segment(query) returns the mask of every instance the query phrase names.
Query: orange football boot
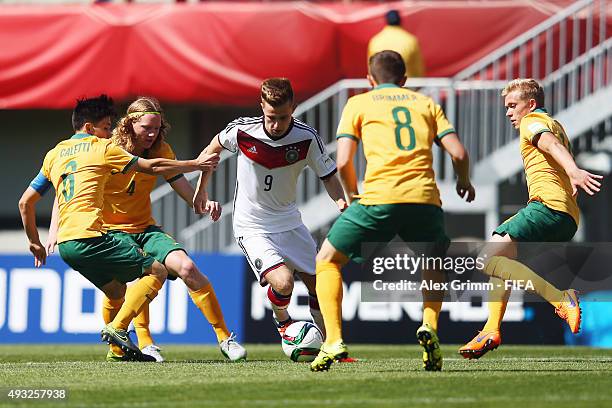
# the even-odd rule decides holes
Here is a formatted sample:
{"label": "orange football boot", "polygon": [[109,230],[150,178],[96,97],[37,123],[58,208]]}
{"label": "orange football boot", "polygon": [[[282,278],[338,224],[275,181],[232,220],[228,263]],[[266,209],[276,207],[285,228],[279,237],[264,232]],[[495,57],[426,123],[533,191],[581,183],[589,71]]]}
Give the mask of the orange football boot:
{"label": "orange football boot", "polygon": [[481,331],[468,343],[459,349],[459,353],[466,359],[477,359],[481,357],[489,351],[497,348],[501,343],[501,336],[499,330],[485,332]]}
{"label": "orange football boot", "polygon": [[578,291],[571,289],[564,291],[564,296],[560,306],[555,309],[555,313],[567,322],[573,334],[580,332],[581,318],[581,310],[578,297]]}

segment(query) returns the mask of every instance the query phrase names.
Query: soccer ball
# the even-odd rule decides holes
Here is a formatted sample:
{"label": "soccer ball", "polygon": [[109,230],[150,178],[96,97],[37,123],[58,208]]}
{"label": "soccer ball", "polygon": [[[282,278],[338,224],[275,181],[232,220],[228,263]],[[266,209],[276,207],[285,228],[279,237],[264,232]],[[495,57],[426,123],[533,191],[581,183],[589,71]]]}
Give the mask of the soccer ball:
{"label": "soccer ball", "polygon": [[313,361],[318,353],[323,342],[323,337],[321,331],[312,323],[303,321],[299,321],[293,323],[287,327],[283,336],[281,344],[284,352],[293,362],[308,362]]}

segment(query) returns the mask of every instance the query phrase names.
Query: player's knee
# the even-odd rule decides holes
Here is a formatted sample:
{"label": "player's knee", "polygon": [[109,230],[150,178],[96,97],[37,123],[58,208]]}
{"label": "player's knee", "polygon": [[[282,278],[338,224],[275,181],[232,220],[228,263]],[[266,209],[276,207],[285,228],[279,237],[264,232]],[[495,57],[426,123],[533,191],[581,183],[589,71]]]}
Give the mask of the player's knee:
{"label": "player's knee", "polygon": [[484,272],[486,275],[495,277],[500,278],[502,278],[500,269],[498,266],[499,263],[503,257],[501,256],[493,256],[485,263]]}
{"label": "player's knee", "polygon": [[156,274],[157,278],[161,280],[166,280],[168,275],[167,271],[164,267],[163,269],[160,269]]}
{"label": "player's knee", "polygon": [[180,278],[184,280],[184,279],[188,279],[193,278],[200,273],[195,263],[189,258],[182,260],[179,270],[177,272]]}
{"label": "player's knee", "polygon": [[114,300],[121,299],[125,297],[126,289],[127,288],[126,284],[117,281],[113,281],[103,286],[102,289],[107,298]]}
{"label": "player's knee", "polygon": [[288,295],[292,293],[294,285],[293,279],[283,279],[285,280],[280,280],[274,283],[272,286],[275,291],[283,295]]}
{"label": "player's knee", "polygon": [[150,270],[149,274],[156,277],[161,280],[165,280],[166,279],[168,274],[167,270],[164,265],[156,261],[157,262],[154,262]]}
{"label": "player's knee", "polygon": [[323,262],[330,262],[337,263],[342,265],[349,260],[340,252],[326,239],[322,245],[319,251],[316,256],[316,263]]}
{"label": "player's knee", "polygon": [[334,252],[326,248],[321,248],[321,250],[317,253],[316,258],[316,262],[333,262],[334,258]]}

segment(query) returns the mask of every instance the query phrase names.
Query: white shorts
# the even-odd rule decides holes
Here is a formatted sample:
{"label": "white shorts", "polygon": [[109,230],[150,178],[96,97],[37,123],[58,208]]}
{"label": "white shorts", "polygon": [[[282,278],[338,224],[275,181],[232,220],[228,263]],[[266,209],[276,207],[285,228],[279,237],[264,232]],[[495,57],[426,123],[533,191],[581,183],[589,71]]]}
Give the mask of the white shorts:
{"label": "white shorts", "polygon": [[237,242],[244,253],[251,268],[262,286],[266,286],[265,274],[285,264],[293,272],[302,272],[311,275],[315,275],[316,244],[307,228],[302,225],[294,229],[284,232],[260,235],[237,237]]}

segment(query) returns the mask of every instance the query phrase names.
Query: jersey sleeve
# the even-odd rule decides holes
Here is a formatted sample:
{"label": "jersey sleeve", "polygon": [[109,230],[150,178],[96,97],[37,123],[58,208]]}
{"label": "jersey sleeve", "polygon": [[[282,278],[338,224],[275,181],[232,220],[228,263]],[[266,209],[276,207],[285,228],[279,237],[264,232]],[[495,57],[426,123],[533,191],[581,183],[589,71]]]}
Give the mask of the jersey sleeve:
{"label": "jersey sleeve", "polygon": [[452,133],[456,133],[456,131],[452,124],[447,119],[440,105],[432,101],[433,113],[434,120],[436,125],[436,131],[435,140],[438,141],[442,139],[445,136]]}
{"label": "jersey sleeve", "polygon": [[345,137],[352,139],[358,142],[361,138],[361,129],[362,115],[357,111],[355,101],[352,97],[348,101],[343,110],[338,127],[336,137],[337,139]]}
{"label": "jersey sleeve", "polygon": [[327,152],[324,144],[317,133],[314,133],[313,138],[313,143],[311,143],[308,153],[307,160],[309,166],[321,179],[325,179],[336,173],[336,162],[331,158]]}
{"label": "jersey sleeve", "polygon": [[31,181],[30,186],[31,187],[38,192],[41,196],[45,194],[51,185],[52,187],[50,171],[51,173],[51,162],[54,155],[54,150],[50,150],[46,155],[44,159],[43,164],[39,172],[35,178]]}
{"label": "jersey sleeve", "polygon": [[229,123],[225,129],[218,133],[216,137],[217,137],[220,144],[226,149],[234,153],[237,151],[237,140],[238,124],[238,119]]}
{"label": "jersey sleeve", "polygon": [[531,144],[533,144],[536,137],[540,135],[545,132],[552,132],[548,125],[546,121],[536,116],[527,115],[521,120],[520,129],[520,137],[525,139]]}
{"label": "jersey sleeve", "polygon": [[121,172],[122,173],[127,173],[130,169],[136,162],[138,159],[138,157],[131,154],[126,151],[122,148],[114,144],[109,142],[106,147],[104,154],[104,161],[106,165],[110,167],[111,171],[113,174]]}
{"label": "jersey sleeve", "polygon": [[42,169],[32,181],[31,180],[30,186],[41,195],[41,196],[45,194],[52,185],[51,181],[45,176]]}

